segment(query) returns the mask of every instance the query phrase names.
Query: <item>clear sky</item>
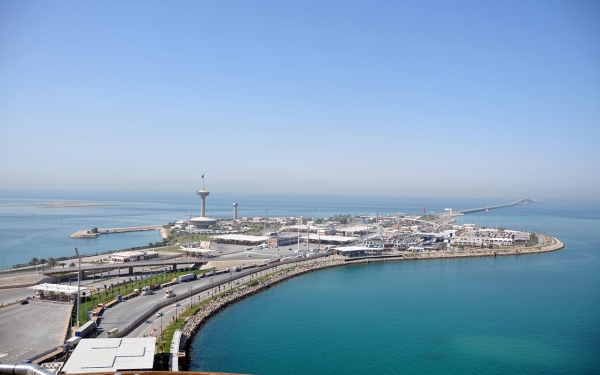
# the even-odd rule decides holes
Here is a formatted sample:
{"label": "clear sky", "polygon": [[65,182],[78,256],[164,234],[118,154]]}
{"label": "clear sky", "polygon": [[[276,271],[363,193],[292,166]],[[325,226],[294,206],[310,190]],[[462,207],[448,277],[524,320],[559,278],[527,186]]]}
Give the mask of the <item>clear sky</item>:
{"label": "clear sky", "polygon": [[199,190],[204,172],[208,190],[227,192],[487,197],[600,198],[600,2],[596,1],[304,1],[0,1],[0,189]]}

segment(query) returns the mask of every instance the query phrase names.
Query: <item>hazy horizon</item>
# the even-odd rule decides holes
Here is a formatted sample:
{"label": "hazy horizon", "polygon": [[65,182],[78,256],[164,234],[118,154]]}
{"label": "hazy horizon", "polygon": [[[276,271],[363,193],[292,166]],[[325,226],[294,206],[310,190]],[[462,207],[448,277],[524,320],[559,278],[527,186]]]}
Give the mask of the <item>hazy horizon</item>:
{"label": "hazy horizon", "polygon": [[600,199],[600,4],[593,1],[518,2],[484,3],[474,1],[401,3],[384,1],[366,2],[192,2],[32,2],[3,1],[0,8],[0,190],[147,191],[192,192],[201,188],[204,173],[207,191],[227,193],[345,195],[428,197],[502,197],[553,199]]}
{"label": "hazy horizon", "polygon": [[[375,194],[341,194],[337,193],[333,194],[313,193],[251,193],[236,191],[222,191],[210,189],[210,197],[207,198],[209,202],[217,196],[230,196],[239,195],[240,197],[253,196],[279,196],[277,195],[328,197],[341,196],[339,197],[392,198],[405,198],[414,199],[421,198],[426,199],[430,198],[437,199],[479,199],[502,200],[518,200],[525,199],[563,201],[599,201],[599,199],[587,198],[565,198],[543,197],[521,196],[459,196],[439,195]],[[122,195],[139,194],[154,196],[155,195],[174,194],[182,196],[189,196],[190,200],[195,200],[199,199],[196,195],[194,190],[111,190],[101,189],[80,190],[58,189],[37,190],[31,189],[0,189],[0,197],[11,198],[15,198],[22,197],[34,199],[52,199],[51,194],[74,194],[62,197],[59,199],[78,200],[90,200],[92,194],[105,195],[124,194]],[[82,198],[80,194],[86,195],[86,198]]]}

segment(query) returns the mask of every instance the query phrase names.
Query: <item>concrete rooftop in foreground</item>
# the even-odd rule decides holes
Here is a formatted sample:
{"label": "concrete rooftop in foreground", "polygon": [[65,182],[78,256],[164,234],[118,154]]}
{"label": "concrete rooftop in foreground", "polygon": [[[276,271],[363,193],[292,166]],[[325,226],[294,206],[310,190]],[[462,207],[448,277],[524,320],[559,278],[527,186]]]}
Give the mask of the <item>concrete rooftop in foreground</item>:
{"label": "concrete rooftop in foreground", "polygon": [[78,374],[94,372],[112,372],[122,370],[152,370],[154,358],[156,341],[155,337],[149,338],[108,338],[82,339],[77,346],[68,361],[63,368],[63,372],[70,374]]}

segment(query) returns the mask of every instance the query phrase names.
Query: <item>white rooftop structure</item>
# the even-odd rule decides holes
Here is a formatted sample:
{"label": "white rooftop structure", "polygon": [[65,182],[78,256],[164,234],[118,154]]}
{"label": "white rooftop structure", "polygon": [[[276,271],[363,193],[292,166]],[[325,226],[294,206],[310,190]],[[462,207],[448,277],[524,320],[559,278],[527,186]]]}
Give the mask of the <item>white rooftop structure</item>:
{"label": "white rooftop structure", "polygon": [[152,370],[154,358],[156,341],[155,337],[149,338],[107,338],[81,339],[68,361],[62,369],[64,373],[70,374],[103,372],[111,372],[131,370]]}
{"label": "white rooftop structure", "polygon": [[[28,287],[28,289],[38,290],[40,291],[58,293],[63,293],[68,295],[71,294],[77,294],[78,287],[76,286],[62,285],[45,283]],[[81,291],[83,292],[87,291],[88,287],[80,287]]]}
{"label": "white rooftop structure", "polygon": [[[352,237],[339,236],[329,235],[316,235],[314,234],[309,237],[311,241],[315,242],[319,240],[326,242],[330,242],[347,243],[356,241],[356,238]],[[305,235],[301,235],[300,237],[304,239],[306,239],[310,236]]]}
{"label": "white rooftop structure", "polygon": [[211,225],[215,225],[218,221],[215,219],[210,218],[206,217],[196,217],[189,220],[189,223],[200,227],[206,227]]}
{"label": "white rooftop structure", "polygon": [[333,249],[341,253],[347,253],[359,251],[369,251],[374,249],[362,246],[347,246],[343,247],[337,247]]}
{"label": "white rooftop structure", "polygon": [[257,243],[268,241],[269,237],[265,236],[256,236],[237,234],[225,234],[227,235],[214,236],[213,238],[217,240],[232,241],[244,242]]}

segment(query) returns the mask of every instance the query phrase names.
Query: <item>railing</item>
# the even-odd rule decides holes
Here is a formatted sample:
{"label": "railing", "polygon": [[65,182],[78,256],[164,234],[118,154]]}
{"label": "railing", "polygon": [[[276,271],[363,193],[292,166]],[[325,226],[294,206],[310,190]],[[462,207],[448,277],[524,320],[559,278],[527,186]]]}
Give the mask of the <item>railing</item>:
{"label": "railing", "polygon": [[170,364],[169,369],[174,372],[179,372],[179,359],[180,343],[182,331],[178,329],[174,333],[171,344],[170,353]]}

